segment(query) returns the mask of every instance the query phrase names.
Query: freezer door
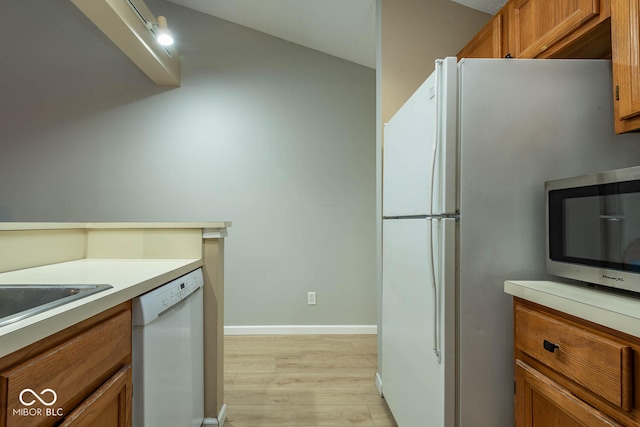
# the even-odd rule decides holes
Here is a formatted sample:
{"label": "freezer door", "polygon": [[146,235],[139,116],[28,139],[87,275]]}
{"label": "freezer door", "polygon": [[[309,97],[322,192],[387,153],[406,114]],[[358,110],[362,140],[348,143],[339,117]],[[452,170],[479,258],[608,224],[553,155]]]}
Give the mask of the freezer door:
{"label": "freezer door", "polygon": [[457,137],[456,133],[457,103],[457,69],[455,57],[436,61],[435,70],[385,126],[384,135],[383,160],[383,216],[391,217],[456,213],[457,208]]}
{"label": "freezer door", "polygon": [[[444,423],[446,418],[453,423],[455,399],[452,395],[453,385],[447,381],[452,379],[448,373],[456,371],[450,363],[454,354],[442,354],[442,343],[453,343],[454,336],[442,336],[445,327],[443,319],[443,289],[439,286],[434,293],[434,279],[442,276],[443,259],[440,255],[443,246],[444,230],[441,220],[421,219],[400,219],[383,221],[382,370],[383,394],[399,426],[420,426],[427,425],[437,427],[453,425]],[[440,357],[434,351],[434,346],[438,347]],[[450,415],[445,416],[445,411],[449,411]],[[437,337],[433,334],[437,328]],[[448,301],[455,306],[455,301]],[[453,323],[446,326],[451,328]]]}
{"label": "freezer door", "polygon": [[434,72],[418,89],[385,126],[384,133],[383,160],[383,215],[387,217],[392,216],[425,215],[432,213],[431,202],[431,185],[434,154],[436,115],[436,73]]}

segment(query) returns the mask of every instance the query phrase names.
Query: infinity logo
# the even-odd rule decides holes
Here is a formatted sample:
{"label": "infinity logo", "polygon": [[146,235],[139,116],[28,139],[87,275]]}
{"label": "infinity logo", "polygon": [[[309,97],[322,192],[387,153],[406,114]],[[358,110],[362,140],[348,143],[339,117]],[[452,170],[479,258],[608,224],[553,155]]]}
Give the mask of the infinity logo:
{"label": "infinity logo", "polygon": [[[50,389],[45,389],[40,393],[40,397],[33,389],[25,388],[27,389],[22,390],[19,396],[19,399],[22,404],[26,406],[31,406],[36,402],[36,398],[41,403],[46,406],[52,406],[57,400],[57,395],[54,390]],[[53,399],[51,402],[47,402],[41,398],[45,393],[49,393],[53,395]],[[30,392],[35,399],[31,400],[32,401],[27,402],[23,399],[24,393]]]}

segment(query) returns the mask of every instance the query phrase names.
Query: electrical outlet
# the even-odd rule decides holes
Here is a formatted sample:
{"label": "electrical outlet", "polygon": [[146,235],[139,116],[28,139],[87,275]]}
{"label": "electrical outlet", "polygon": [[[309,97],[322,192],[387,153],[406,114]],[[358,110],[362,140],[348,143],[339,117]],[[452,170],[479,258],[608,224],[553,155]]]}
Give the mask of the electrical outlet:
{"label": "electrical outlet", "polygon": [[308,302],[307,300],[308,305],[316,305],[316,292],[308,292]]}

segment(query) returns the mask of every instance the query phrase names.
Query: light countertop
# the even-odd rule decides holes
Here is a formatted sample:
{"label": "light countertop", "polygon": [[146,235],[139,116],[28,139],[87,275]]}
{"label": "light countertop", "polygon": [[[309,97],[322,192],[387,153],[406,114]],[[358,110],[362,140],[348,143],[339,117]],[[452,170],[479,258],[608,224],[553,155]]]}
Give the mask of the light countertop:
{"label": "light countertop", "polygon": [[231,222],[227,221],[211,221],[207,222],[101,222],[85,223],[57,222],[49,223],[27,222],[0,222],[0,231],[31,230],[51,230],[74,229],[199,229],[218,229],[231,227]]}
{"label": "light countertop", "polygon": [[548,281],[504,281],[504,291],[509,294],[601,325],[635,336],[640,337],[640,294],[636,295],[600,287],[595,287]]}
{"label": "light countertop", "polygon": [[113,288],[77,300],[17,322],[0,327],[0,358],[6,355],[121,303],[131,299],[202,266],[202,259],[82,259],[67,262],[13,271],[0,274],[0,284],[111,284]]}

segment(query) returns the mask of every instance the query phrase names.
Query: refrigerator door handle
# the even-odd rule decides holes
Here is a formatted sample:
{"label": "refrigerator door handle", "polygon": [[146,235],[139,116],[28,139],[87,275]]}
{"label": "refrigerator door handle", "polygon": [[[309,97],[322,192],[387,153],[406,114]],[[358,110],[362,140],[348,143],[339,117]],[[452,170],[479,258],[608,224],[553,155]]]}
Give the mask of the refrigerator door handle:
{"label": "refrigerator door handle", "polygon": [[433,219],[430,221],[431,231],[431,246],[430,257],[431,267],[432,283],[433,305],[433,350],[436,356],[438,363],[441,364],[440,332],[439,300],[438,297],[439,294],[436,279],[434,254],[435,252],[434,244],[433,223],[438,219]]}
{"label": "refrigerator door handle", "polygon": [[[434,125],[435,134],[432,157],[431,174],[431,192],[430,209],[432,214],[435,214],[434,209],[434,203],[436,184],[435,184],[438,149],[441,137],[441,108],[438,101],[441,95],[441,88],[442,70],[443,64],[442,60],[437,60],[435,64],[435,72],[436,76],[435,80],[436,114],[435,127]],[[433,305],[433,350],[436,356],[438,363],[441,364],[440,331],[440,320],[438,292],[438,286],[436,281],[435,264],[434,255],[436,248],[434,244],[433,223],[438,220],[434,217],[431,222],[432,226],[431,233],[431,249],[430,254],[432,281]]]}

